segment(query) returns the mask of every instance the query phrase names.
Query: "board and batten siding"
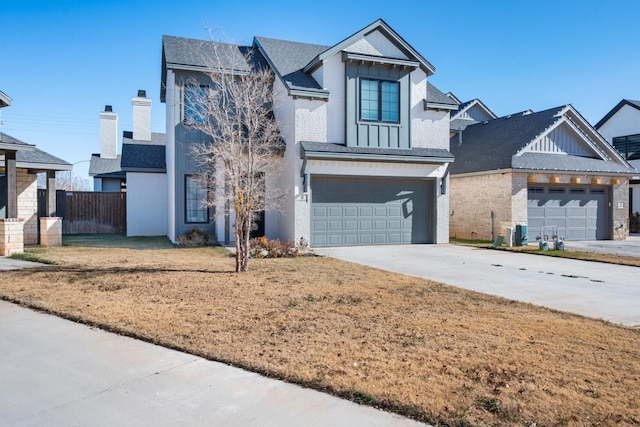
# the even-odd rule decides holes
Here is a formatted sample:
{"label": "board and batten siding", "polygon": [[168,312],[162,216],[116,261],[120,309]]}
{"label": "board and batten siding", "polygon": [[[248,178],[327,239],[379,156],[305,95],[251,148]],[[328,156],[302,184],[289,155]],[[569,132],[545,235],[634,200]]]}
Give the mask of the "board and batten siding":
{"label": "board and batten siding", "polygon": [[574,130],[570,128],[568,124],[562,123],[550,132],[533,142],[525,151],[529,152],[548,153],[565,153],[571,155],[590,157],[594,154],[586,149],[581,139],[576,134]]}
{"label": "board and batten siding", "polygon": [[[399,148],[406,149],[410,148],[410,91],[409,70],[379,65],[363,64],[348,61],[345,65],[346,71],[346,124],[347,146],[386,148]],[[360,120],[359,90],[359,82],[361,78],[366,79],[374,79],[396,81],[400,83],[400,118],[399,123],[371,122]]]}

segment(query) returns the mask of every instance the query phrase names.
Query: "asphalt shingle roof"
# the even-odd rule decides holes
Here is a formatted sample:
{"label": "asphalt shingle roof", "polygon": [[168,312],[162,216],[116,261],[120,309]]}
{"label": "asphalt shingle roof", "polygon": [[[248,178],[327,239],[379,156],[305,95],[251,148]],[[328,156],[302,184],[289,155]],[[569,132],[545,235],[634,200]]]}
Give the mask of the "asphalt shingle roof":
{"label": "asphalt shingle roof", "polygon": [[16,150],[16,161],[18,166],[27,164],[29,167],[47,170],[69,170],[73,166],[69,163],[59,158],[22,141],[0,132],[0,141],[6,144],[16,145],[18,147],[24,146],[31,148],[28,150]]}
{"label": "asphalt shingle roof", "polygon": [[460,144],[457,135],[451,138],[451,151],[457,160],[451,165],[451,174],[457,174],[513,168],[517,169],[540,170],[626,173],[634,172],[627,167],[616,162],[577,156],[541,153],[526,153],[516,156],[522,149],[557,121],[563,119],[559,114],[567,106],[560,106],[536,113],[526,114],[520,113],[470,125],[462,133],[462,144]]}
{"label": "asphalt shingle roof", "polygon": [[2,132],[0,132],[0,143],[4,144],[15,145],[17,151],[21,148],[30,148],[34,147],[34,145],[26,143],[20,140]]}
{"label": "asphalt shingle roof", "polygon": [[164,59],[167,65],[172,65],[177,66],[182,65],[208,68],[215,64],[219,64],[222,68],[241,71],[249,71],[250,67],[247,61],[246,55],[250,47],[218,42],[193,39],[163,35],[163,49]]}
{"label": "asphalt shingle roof", "polygon": [[[40,149],[36,148],[32,151],[16,151],[16,162],[23,163],[36,164],[49,165],[46,169],[55,170],[66,170],[71,168],[71,163],[65,161]],[[55,168],[56,165],[63,167],[60,169]]]}
{"label": "asphalt shingle roof", "polygon": [[147,170],[154,171],[166,171],[165,144],[165,133],[152,133],[151,137],[151,141],[142,141],[132,139],[132,132],[124,132],[122,154],[120,166],[124,171],[143,171]]}
{"label": "asphalt shingle roof", "polygon": [[427,102],[448,105],[456,106],[458,105],[454,100],[447,96],[438,89],[433,85],[427,81]]}
{"label": "asphalt shingle roof", "polygon": [[98,154],[92,154],[90,161],[90,165],[88,173],[90,176],[94,176],[104,174],[121,171],[121,155],[117,155],[116,159],[103,158]]}
{"label": "asphalt shingle roof", "polygon": [[323,52],[330,48],[330,46],[326,46],[297,42],[273,39],[262,37],[255,37],[255,41],[263,50],[268,60],[275,69],[274,71],[279,74],[289,87],[293,89],[322,89],[315,79],[310,75],[304,72],[303,68],[317,56]]}

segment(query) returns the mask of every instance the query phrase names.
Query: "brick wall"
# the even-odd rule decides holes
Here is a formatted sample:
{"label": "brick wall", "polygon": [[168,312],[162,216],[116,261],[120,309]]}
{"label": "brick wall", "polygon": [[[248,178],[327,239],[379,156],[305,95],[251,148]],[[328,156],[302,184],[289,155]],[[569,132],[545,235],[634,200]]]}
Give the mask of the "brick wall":
{"label": "brick wall", "polygon": [[471,176],[450,176],[450,216],[449,220],[450,236],[465,239],[481,239],[488,240],[495,239],[497,235],[503,233],[502,229],[513,222],[512,213],[512,173],[494,174]]}

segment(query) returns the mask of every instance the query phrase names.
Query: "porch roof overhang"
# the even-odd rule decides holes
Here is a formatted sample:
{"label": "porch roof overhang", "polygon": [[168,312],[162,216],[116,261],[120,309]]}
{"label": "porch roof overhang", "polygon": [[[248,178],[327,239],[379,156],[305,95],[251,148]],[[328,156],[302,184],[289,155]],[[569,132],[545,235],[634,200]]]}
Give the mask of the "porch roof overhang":
{"label": "porch roof overhang", "polygon": [[301,158],[305,160],[331,160],[354,161],[377,162],[435,164],[450,163],[454,161],[454,157],[449,151],[444,149],[424,148],[399,149],[387,148],[363,147],[349,147],[332,143],[324,143],[303,141],[301,144]]}

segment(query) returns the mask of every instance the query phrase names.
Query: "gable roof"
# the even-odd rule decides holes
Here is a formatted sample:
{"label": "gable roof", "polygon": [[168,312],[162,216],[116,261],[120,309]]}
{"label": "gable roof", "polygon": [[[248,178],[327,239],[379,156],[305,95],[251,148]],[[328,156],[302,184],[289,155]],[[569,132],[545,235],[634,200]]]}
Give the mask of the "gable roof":
{"label": "gable roof", "polygon": [[122,152],[120,166],[122,171],[129,172],[166,172],[165,141],[165,133],[151,133],[151,141],[147,141],[133,140],[133,132],[125,131],[123,134],[123,139]]}
{"label": "gable roof", "polygon": [[594,125],[595,129],[599,129],[601,127],[614,115],[622,108],[625,106],[629,106],[638,110],[640,110],[640,101],[625,99],[623,99],[599,121]]}
{"label": "gable roof", "polygon": [[[550,129],[554,128],[560,122],[565,122],[573,127],[569,118],[569,114],[583,126],[589,126],[570,105],[553,108],[536,113],[520,113],[470,125],[462,133],[462,143],[460,144],[457,135],[451,139],[451,151],[456,159],[451,168],[451,173],[456,174],[511,169],[573,171],[619,173],[631,174],[634,170],[623,159],[607,148],[608,144],[600,136],[597,142],[589,140],[587,136],[582,136],[586,146],[591,147],[595,157],[591,158],[565,154],[522,152],[526,147]],[[583,132],[589,131],[594,137],[599,135],[594,129],[579,129]],[[606,156],[613,156],[613,160]]]}
{"label": "gable roof", "polygon": [[472,107],[477,106],[483,110],[491,117],[495,119],[497,117],[480,99],[476,98],[469,101],[462,103],[458,106],[458,110],[452,117],[453,120],[456,116],[460,115],[466,111],[470,110]]}
{"label": "gable roof", "polygon": [[418,52],[410,45],[383,20],[378,19],[330,48],[319,54],[305,66],[304,71],[308,72],[313,70],[323,61],[350,46],[358,40],[375,31],[380,31],[402,51],[409,57],[415,58],[419,63],[420,68],[429,76],[435,73],[435,67],[430,63]]}

